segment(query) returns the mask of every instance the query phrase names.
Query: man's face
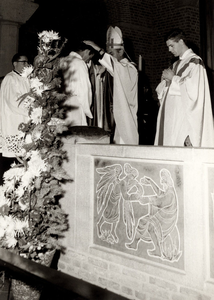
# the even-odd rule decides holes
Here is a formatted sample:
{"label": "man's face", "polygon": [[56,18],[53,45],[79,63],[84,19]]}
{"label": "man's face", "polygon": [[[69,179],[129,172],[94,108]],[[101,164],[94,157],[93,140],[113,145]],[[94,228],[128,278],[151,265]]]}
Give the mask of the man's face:
{"label": "man's face", "polygon": [[22,56],[15,62],[14,63],[14,68],[17,72],[21,73],[24,67],[28,67],[29,63],[28,62],[28,58],[26,56]]}
{"label": "man's face", "polygon": [[120,49],[108,48],[107,50],[108,54],[110,54],[111,55],[119,61],[122,59],[122,55],[121,51],[118,50]]}
{"label": "man's face", "polygon": [[94,54],[90,54],[90,51],[91,50],[87,49],[83,51],[82,59],[87,63],[93,58]]}
{"label": "man's face", "polygon": [[169,50],[169,52],[170,52],[176,57],[181,56],[183,51],[182,45],[182,41],[180,38],[180,40],[176,42],[175,40],[171,39],[170,39],[166,41],[166,44]]}

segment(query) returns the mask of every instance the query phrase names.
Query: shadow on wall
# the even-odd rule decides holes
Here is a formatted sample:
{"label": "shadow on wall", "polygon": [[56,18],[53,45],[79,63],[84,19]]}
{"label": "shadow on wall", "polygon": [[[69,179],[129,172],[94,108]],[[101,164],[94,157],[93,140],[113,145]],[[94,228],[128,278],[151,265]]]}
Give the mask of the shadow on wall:
{"label": "shadow on wall", "polygon": [[0,87],[1,85],[1,84],[4,78],[4,76],[3,76],[1,77],[0,78]]}
{"label": "shadow on wall", "polygon": [[[32,64],[34,58],[37,54],[38,33],[44,30],[52,30],[58,32],[62,38],[67,38],[68,40],[60,55],[65,58],[73,48],[74,49],[79,41],[86,39],[92,40],[100,46],[105,48],[106,40],[106,33],[108,26],[108,13],[104,0],[63,0],[59,1],[53,0],[38,0],[34,2],[39,3],[39,8],[29,20],[25,24],[20,27],[20,34],[19,51],[26,50],[28,51],[29,60]],[[139,123],[140,145],[153,145],[156,123],[157,101],[152,100],[152,93],[148,78],[144,77],[143,81],[140,79],[139,85],[141,85],[143,90],[143,95],[139,107],[140,109],[138,114],[139,118]],[[138,62],[134,52],[133,41],[124,37],[125,49],[128,55],[133,62]]]}
{"label": "shadow on wall", "polygon": [[61,55],[66,56],[75,45],[77,43],[82,40],[87,39],[93,40],[100,45],[104,45],[106,37],[107,19],[107,14],[105,5],[102,0],[72,0],[74,1],[64,0],[59,1],[53,0],[38,0],[35,2],[39,3],[39,8],[29,20],[25,24],[20,27],[20,37],[19,50],[26,50],[27,48],[32,57],[36,55],[35,50],[36,49],[38,40],[37,33],[46,30],[52,30],[58,32],[61,37],[67,37],[68,42]]}
{"label": "shadow on wall", "polygon": [[207,67],[206,69],[207,71],[208,78],[210,90],[211,98],[212,109],[213,115],[214,117],[214,70],[211,70],[213,69]]}
{"label": "shadow on wall", "polygon": [[193,50],[193,52],[200,56],[200,51],[198,45],[197,46],[194,42],[190,41],[187,41],[187,46]]}
{"label": "shadow on wall", "polygon": [[125,53],[128,59],[131,60],[131,61],[136,63],[136,59],[133,45],[133,41],[131,39],[127,38],[123,38],[124,41]]}
{"label": "shadow on wall", "polygon": [[[214,117],[214,70],[213,70],[207,66],[205,60],[204,62],[207,73],[207,77],[208,77],[210,91],[211,99],[212,109],[213,115]],[[194,43],[190,41],[188,41],[188,47],[192,49],[195,53],[201,57],[202,57],[201,53],[200,52],[199,47]]]}
{"label": "shadow on wall", "polygon": [[142,71],[143,72],[139,72],[138,91],[138,121],[139,141],[139,145],[154,145],[155,136],[156,132],[156,126],[158,110],[159,110],[158,101],[153,99],[152,90],[150,84],[150,82],[148,76]]}

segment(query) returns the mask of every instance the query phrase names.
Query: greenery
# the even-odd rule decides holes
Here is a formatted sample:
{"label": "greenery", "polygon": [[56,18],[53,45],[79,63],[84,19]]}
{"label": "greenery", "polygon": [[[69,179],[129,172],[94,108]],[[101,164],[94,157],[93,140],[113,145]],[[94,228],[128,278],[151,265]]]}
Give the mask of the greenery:
{"label": "greenery", "polygon": [[22,151],[22,156],[17,158],[20,163],[14,163],[8,171],[4,173],[4,183],[0,188],[0,247],[10,250],[22,256],[38,262],[42,260],[46,251],[54,249],[62,249],[60,241],[64,231],[68,230],[68,220],[67,215],[61,208],[60,201],[63,197],[63,183],[71,179],[63,168],[63,163],[67,158],[67,154],[63,149],[62,136],[68,129],[63,120],[65,117],[65,106],[62,105],[65,100],[65,95],[60,91],[61,85],[61,78],[59,75],[59,70],[60,60],[59,55],[66,41],[62,42],[57,33],[52,31],[44,31],[38,34],[39,41],[38,54],[35,58],[34,65],[23,69],[22,76],[29,78],[30,86],[30,92],[22,96],[18,101],[23,103],[28,111],[29,121],[26,123],[20,124],[19,129],[23,140]]}

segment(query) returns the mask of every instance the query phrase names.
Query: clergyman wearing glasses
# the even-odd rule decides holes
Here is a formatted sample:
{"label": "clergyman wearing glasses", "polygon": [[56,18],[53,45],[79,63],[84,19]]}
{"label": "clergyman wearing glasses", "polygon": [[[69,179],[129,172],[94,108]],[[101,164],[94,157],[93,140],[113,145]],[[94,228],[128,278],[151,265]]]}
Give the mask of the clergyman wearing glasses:
{"label": "clergyman wearing glasses", "polygon": [[0,128],[1,134],[0,139],[0,151],[2,154],[1,161],[2,159],[0,179],[0,184],[2,184],[2,179],[3,173],[9,169],[11,164],[16,160],[16,156],[20,156],[21,147],[22,143],[22,138],[18,129],[19,123],[26,123],[28,119],[28,113],[23,103],[19,104],[18,98],[29,91],[30,87],[28,78],[23,77],[20,75],[24,67],[28,67],[28,57],[22,53],[18,53],[13,56],[12,61],[13,70],[6,75],[3,80],[1,84],[0,93]]}

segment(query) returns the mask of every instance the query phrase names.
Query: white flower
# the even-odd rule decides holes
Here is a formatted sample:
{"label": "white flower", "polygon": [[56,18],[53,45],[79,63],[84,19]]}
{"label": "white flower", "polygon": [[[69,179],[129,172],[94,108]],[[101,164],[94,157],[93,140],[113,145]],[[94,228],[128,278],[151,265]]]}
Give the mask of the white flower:
{"label": "white flower", "polygon": [[35,98],[33,98],[33,97],[29,95],[24,99],[23,104],[26,109],[29,109],[33,102],[35,102]]}
{"label": "white flower", "polygon": [[25,204],[23,204],[20,200],[19,205],[22,211],[25,211],[28,207],[29,209],[29,206]]}
{"label": "white flower", "polygon": [[5,233],[5,231],[1,226],[0,228],[0,239],[4,237]]}
{"label": "white flower", "polygon": [[58,33],[53,31],[54,30],[50,31],[49,30],[48,35],[51,40],[59,40],[60,38],[58,35]]}
{"label": "white flower", "polygon": [[17,198],[21,198],[24,194],[25,190],[23,186],[24,185],[19,185],[19,187],[15,190],[17,191],[15,191],[17,196],[19,197]]}
{"label": "white flower", "polygon": [[46,30],[42,31],[43,32],[39,33],[38,34],[39,39],[41,39],[45,36],[46,36],[48,31],[44,31]]}
{"label": "white flower", "polygon": [[0,221],[1,227],[4,231],[7,227],[8,223],[8,217],[6,216],[0,216]]}
{"label": "white flower", "polygon": [[41,139],[42,141],[42,132],[38,130],[38,131],[33,132],[32,139],[33,137],[33,141],[37,141]]}
{"label": "white flower", "polygon": [[5,191],[8,192],[13,191],[15,188],[15,184],[16,184],[15,180],[11,180],[9,181],[5,181],[4,184]]}
{"label": "white flower", "polygon": [[43,91],[48,90],[50,89],[50,85],[48,85],[44,84],[43,87]]}
{"label": "white flower", "polygon": [[14,248],[16,246],[17,242],[17,241],[13,235],[7,235],[6,238],[6,243],[9,248]]}
{"label": "white flower", "polygon": [[[52,48],[50,46],[42,45],[43,50],[47,51],[46,52]],[[47,42],[48,42],[48,41],[47,40]]]}
{"label": "white flower", "polygon": [[34,108],[31,113],[30,118],[31,118],[33,123],[37,125],[37,124],[41,124],[42,122],[41,117],[42,119],[42,107],[36,107],[38,108]]}
{"label": "white flower", "polygon": [[21,182],[23,189],[28,187],[31,183],[33,181],[34,175],[35,174],[32,174],[31,170],[28,169],[24,174],[22,177]]}
{"label": "white flower", "polygon": [[46,171],[47,169],[47,164],[40,156],[39,152],[37,151],[32,151],[32,153],[30,161],[28,163],[29,169],[28,169],[30,172],[32,177],[39,177],[42,171]]}
{"label": "white flower", "polygon": [[10,169],[4,173],[4,180],[6,181],[13,180],[11,179],[19,180],[24,173],[25,172],[24,167],[14,167]]}
{"label": "white flower", "polygon": [[51,31],[44,31],[40,33],[38,33],[38,35],[39,39],[43,41],[44,43],[48,43],[54,40],[58,40],[61,38],[58,35],[58,33],[53,31],[53,30]]}
{"label": "white flower", "polygon": [[8,220],[7,216],[0,216],[0,225],[1,223],[0,230],[0,240],[3,236],[4,237],[6,229],[8,224]]}
{"label": "white flower", "polygon": [[47,125],[51,126],[55,126],[63,124],[64,125],[67,123],[63,120],[58,118],[53,118],[53,116]]}
{"label": "white flower", "polygon": [[23,221],[22,221],[18,219],[14,219],[15,227],[15,231],[17,236],[19,236],[19,235],[24,233],[24,228],[28,228],[29,226],[28,222],[27,220]]}
{"label": "white flower", "polygon": [[15,160],[11,165],[12,168],[16,166]]}
{"label": "white flower", "polygon": [[21,197],[23,192],[26,188],[29,188],[32,182],[35,177],[39,177],[42,171],[46,171],[47,169],[47,164],[41,157],[39,153],[40,152],[36,150],[29,153],[28,153],[27,157],[31,157],[30,158],[28,162],[28,168],[23,175],[21,179],[21,181],[20,188],[16,191],[19,196]]}
{"label": "white flower", "polygon": [[39,79],[40,78],[36,77],[31,79],[30,80],[30,84],[31,88],[36,94],[40,96],[42,95],[42,90],[43,92],[42,88],[43,84]]}
{"label": "white flower", "polygon": [[[15,226],[14,219],[10,216],[3,216],[5,217],[0,217],[1,229],[1,231],[0,236],[2,237],[4,236],[5,238],[5,242],[8,247],[14,247],[16,245],[17,241],[14,237],[15,235],[15,230],[14,232]],[[4,230],[4,234],[3,233]]]}
{"label": "white flower", "polygon": [[32,138],[31,134],[27,134],[25,138],[25,143],[28,144],[32,142]]}
{"label": "white flower", "polygon": [[17,219],[15,219],[10,216],[0,216],[0,225],[1,223],[0,232],[0,238],[6,237],[5,238],[5,243],[7,247],[12,248],[17,244],[17,239],[16,241],[15,236],[20,234],[21,233],[22,233],[24,228],[29,228],[28,223],[25,219],[25,221],[21,221]]}
{"label": "white flower", "polygon": [[[29,159],[31,157],[32,153],[32,150],[31,152],[27,152],[26,155],[26,157],[24,158]],[[35,149],[35,151],[36,151],[36,150]]]}
{"label": "white flower", "polygon": [[5,197],[4,192],[5,192],[5,188],[2,186],[0,186],[0,207],[6,204],[9,204],[9,200]]}
{"label": "white flower", "polygon": [[8,215],[7,220],[8,218],[7,222],[8,220],[8,224],[6,230],[6,231],[8,235],[12,235],[15,236],[15,223],[13,218],[11,217],[9,220],[10,215],[9,217]]}
{"label": "white flower", "polygon": [[26,150],[23,148],[21,148],[20,155],[22,157],[24,157],[26,154]]}
{"label": "white flower", "polygon": [[42,50],[38,45],[37,49],[39,54],[41,55],[43,52]]}
{"label": "white flower", "polygon": [[30,79],[30,84],[31,88],[36,88],[36,89],[40,88],[43,84],[39,79],[38,77],[35,77]]}
{"label": "white flower", "polygon": [[26,78],[32,73],[34,68],[33,67],[31,64],[30,66],[26,67],[24,67],[21,73],[21,76]]}
{"label": "white flower", "polygon": [[41,97],[42,95],[43,90],[41,88],[36,90],[35,91],[35,92],[37,95]]}

